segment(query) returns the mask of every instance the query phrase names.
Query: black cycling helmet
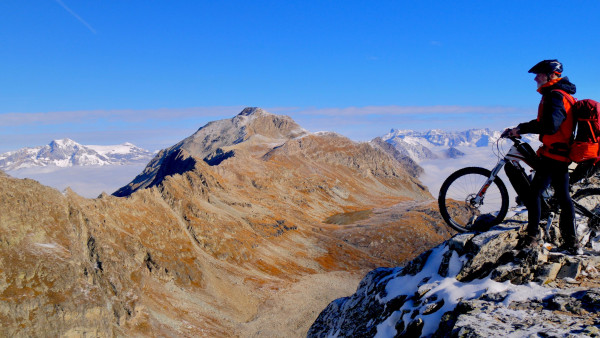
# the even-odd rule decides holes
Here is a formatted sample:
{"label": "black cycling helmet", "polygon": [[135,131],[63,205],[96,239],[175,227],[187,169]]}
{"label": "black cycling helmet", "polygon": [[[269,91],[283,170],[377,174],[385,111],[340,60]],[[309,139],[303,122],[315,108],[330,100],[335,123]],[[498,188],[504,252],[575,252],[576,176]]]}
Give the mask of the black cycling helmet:
{"label": "black cycling helmet", "polygon": [[528,71],[529,73],[540,74],[548,74],[557,73],[559,76],[563,71],[563,66],[558,60],[554,59],[552,60],[544,60],[538,63],[534,66]]}

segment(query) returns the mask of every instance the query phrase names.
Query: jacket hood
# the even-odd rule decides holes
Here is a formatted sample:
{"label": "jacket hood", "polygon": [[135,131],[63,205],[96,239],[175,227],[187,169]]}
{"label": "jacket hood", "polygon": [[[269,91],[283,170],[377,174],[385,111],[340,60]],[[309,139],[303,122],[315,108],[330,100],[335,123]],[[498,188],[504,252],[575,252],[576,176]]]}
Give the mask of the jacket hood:
{"label": "jacket hood", "polygon": [[575,94],[576,92],[576,88],[575,84],[571,83],[568,78],[569,77],[563,77],[557,82],[549,86],[540,88],[540,92],[543,96],[553,90],[559,89],[564,91],[571,95]]}

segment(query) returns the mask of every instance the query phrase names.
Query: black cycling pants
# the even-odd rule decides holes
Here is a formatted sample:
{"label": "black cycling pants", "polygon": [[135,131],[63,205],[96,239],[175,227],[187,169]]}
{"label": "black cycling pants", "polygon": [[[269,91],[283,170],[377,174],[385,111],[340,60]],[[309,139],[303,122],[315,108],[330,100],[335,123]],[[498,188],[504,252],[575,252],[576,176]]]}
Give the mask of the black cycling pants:
{"label": "black cycling pants", "polygon": [[532,199],[529,204],[528,209],[528,222],[527,233],[532,236],[537,236],[541,214],[542,193],[552,184],[554,191],[554,195],[558,202],[561,211],[559,223],[560,231],[566,246],[572,246],[576,244],[575,213],[573,204],[569,190],[569,174],[568,169],[569,163],[558,161],[544,157],[542,157],[539,164],[538,169],[535,173],[531,186],[532,192]]}

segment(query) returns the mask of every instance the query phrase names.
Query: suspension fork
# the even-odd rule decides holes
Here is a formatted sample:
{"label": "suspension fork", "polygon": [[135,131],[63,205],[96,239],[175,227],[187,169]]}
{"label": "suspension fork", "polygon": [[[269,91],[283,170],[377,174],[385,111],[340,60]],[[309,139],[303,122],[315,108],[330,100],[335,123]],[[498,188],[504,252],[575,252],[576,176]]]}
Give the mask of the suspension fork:
{"label": "suspension fork", "polygon": [[496,178],[499,172],[506,163],[506,159],[501,159],[497,164],[492,170],[490,175],[484,184],[476,195],[472,202],[474,205],[478,205],[482,203],[486,192]]}

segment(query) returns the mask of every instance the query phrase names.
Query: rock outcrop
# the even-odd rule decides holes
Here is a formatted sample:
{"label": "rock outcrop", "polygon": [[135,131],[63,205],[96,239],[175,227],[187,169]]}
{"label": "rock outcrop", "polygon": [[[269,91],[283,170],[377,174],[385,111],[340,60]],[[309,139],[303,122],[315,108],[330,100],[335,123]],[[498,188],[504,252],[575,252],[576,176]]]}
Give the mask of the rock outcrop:
{"label": "rock outcrop", "polygon": [[424,253],[403,267],[375,269],[366,275],[354,295],[333,301],[319,316],[308,332],[308,337],[345,337],[366,336],[393,337],[401,336],[412,337],[491,337],[509,336],[520,337],[533,335],[546,337],[597,336],[600,332],[600,276],[598,272],[600,257],[593,255],[570,256],[562,253],[553,253],[541,248],[520,251],[515,249],[518,239],[518,229],[499,227],[481,234],[466,233],[457,235],[435,248]]}
{"label": "rock outcrop", "polygon": [[450,147],[446,152],[446,157],[454,159],[459,158],[465,155],[466,154],[457,149],[453,147]]}
{"label": "rock outcrop", "polygon": [[415,177],[419,177],[423,173],[423,169],[407,154],[402,153],[395,147],[391,144],[385,141],[380,137],[378,137],[369,142],[373,145],[373,146],[383,150],[398,161],[407,171],[407,172]]}

